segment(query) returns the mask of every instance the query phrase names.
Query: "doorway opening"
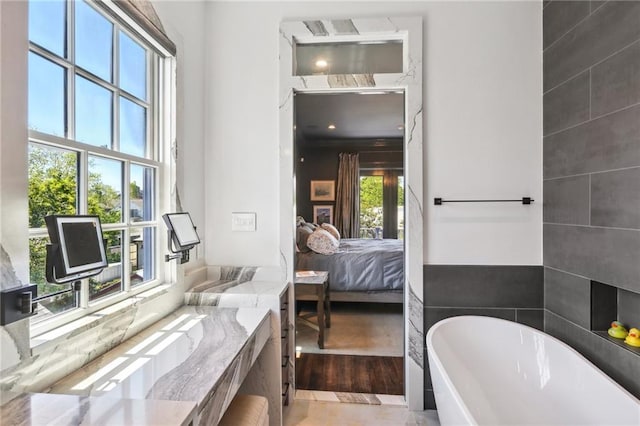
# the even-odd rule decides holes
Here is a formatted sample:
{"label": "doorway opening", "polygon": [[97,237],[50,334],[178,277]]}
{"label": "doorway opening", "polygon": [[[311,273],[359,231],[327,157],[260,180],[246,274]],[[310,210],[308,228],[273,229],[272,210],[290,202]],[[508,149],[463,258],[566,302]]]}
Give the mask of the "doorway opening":
{"label": "doorway opening", "polygon": [[[404,396],[404,311],[403,304],[404,270],[404,95],[402,91],[371,92],[359,90],[350,92],[296,92],[294,97],[295,133],[296,214],[297,218],[295,265],[296,274],[328,273],[329,303],[319,304],[317,293],[299,278],[293,281],[304,285],[294,285],[296,304],[295,317],[296,377],[297,389]],[[317,250],[306,241],[325,227],[321,221],[338,227],[337,247],[331,255]],[[341,186],[342,172],[341,157],[348,154],[357,176]],[[358,218],[350,227],[339,221],[344,209],[354,209],[351,215]],[[356,186],[349,191],[356,196],[346,204],[338,201],[341,192],[345,192],[345,185]],[[331,212],[327,215],[318,215],[321,210]],[[330,324],[323,318],[330,313]]]}

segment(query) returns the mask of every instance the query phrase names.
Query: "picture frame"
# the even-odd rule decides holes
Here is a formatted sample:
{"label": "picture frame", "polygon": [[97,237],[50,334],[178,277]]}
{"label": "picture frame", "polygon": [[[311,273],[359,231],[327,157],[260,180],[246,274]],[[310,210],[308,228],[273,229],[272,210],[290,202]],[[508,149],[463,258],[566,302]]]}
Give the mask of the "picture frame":
{"label": "picture frame", "polygon": [[314,223],[320,224],[325,223],[333,224],[333,205],[313,205],[313,217]]}
{"label": "picture frame", "polygon": [[312,180],[310,184],[310,197],[311,201],[335,201],[335,180]]}

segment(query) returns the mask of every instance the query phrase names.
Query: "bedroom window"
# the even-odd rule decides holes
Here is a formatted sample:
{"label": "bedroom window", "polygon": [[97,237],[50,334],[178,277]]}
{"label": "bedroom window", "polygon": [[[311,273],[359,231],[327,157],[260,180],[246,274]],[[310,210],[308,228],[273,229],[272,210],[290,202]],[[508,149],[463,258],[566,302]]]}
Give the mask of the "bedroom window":
{"label": "bedroom window", "polygon": [[161,112],[168,102],[161,70],[165,57],[157,53],[141,34],[133,32],[118,19],[92,2],[68,0],[29,1],[28,127],[30,281],[38,286],[38,296],[54,293],[68,286],[47,284],[44,277],[46,246],[49,240],[43,217],[50,214],[97,214],[101,219],[109,264],[100,275],[83,281],[78,297],[74,291],[39,302],[35,322],[78,308],[89,308],[87,312],[128,297],[138,289],[159,283],[162,278],[157,246],[159,199],[162,165],[160,154]]}
{"label": "bedroom window", "polygon": [[382,238],[383,226],[383,176],[364,176],[360,175],[360,238]]}
{"label": "bedroom window", "polygon": [[404,239],[404,182],[401,170],[390,169],[380,170],[367,170],[361,169],[360,174],[360,238],[370,238],[379,239],[383,238]]}

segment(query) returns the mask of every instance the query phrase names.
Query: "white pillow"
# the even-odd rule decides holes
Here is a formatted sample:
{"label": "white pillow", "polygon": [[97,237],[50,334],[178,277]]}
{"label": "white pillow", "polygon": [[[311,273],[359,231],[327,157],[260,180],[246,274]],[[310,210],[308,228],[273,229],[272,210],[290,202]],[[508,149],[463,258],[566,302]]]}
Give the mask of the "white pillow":
{"label": "white pillow", "polygon": [[335,253],[339,247],[339,243],[337,239],[333,236],[326,230],[321,228],[317,228],[312,234],[308,236],[307,242],[307,246],[312,250],[317,253],[326,255],[330,255]]}
{"label": "white pillow", "polygon": [[339,241],[341,237],[339,232],[336,227],[331,224],[327,223],[323,223],[322,225],[321,223],[321,227],[326,230]]}

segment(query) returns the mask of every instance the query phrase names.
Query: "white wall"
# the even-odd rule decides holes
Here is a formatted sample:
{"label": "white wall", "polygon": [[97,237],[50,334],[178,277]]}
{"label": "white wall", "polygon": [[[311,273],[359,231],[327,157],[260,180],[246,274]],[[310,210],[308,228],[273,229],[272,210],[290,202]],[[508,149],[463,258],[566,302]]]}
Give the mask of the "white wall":
{"label": "white wall", "polygon": [[[11,263],[19,280],[23,283],[28,283],[28,248],[27,233],[28,229],[27,170],[27,94],[27,54],[28,46],[26,26],[27,20],[27,8],[17,2],[1,2],[0,7],[1,14],[0,37],[0,66],[2,78],[0,82],[0,162],[0,243],[11,259]],[[6,282],[6,276],[0,275],[4,279],[0,283],[0,287],[9,288],[19,284]]]}
{"label": "white wall", "polygon": [[189,212],[203,243],[191,251],[191,258],[204,258],[206,249],[204,238],[206,230],[204,191],[207,186],[203,179],[205,160],[203,155],[205,143],[204,124],[205,118],[204,88],[206,84],[204,59],[205,55],[204,40],[205,26],[204,1],[159,1],[154,3],[154,7],[163,24],[165,30],[170,39],[177,45],[177,121],[176,136],[179,147],[178,151],[176,176],[178,192],[183,210]]}
{"label": "white wall", "polygon": [[[444,264],[527,264],[540,265],[542,261],[542,90],[541,3],[489,3],[479,2],[442,5],[425,17],[427,52],[425,63],[427,79],[426,86],[425,202],[427,221],[425,228],[425,263]],[[527,195],[537,200],[530,207],[519,204],[448,204],[434,207],[432,198],[457,199],[516,199]]]}
{"label": "white wall", "polygon": [[[279,265],[278,216],[278,28],[280,21],[298,19],[397,16],[422,16],[424,21],[424,68],[425,146],[424,163],[426,212],[424,262],[458,264],[541,264],[541,166],[542,138],[541,3],[535,2],[207,2],[206,7],[205,163],[204,182],[206,205],[207,264]],[[537,200],[531,207],[518,204],[433,206],[432,199],[437,196],[444,198],[519,198],[527,195]],[[258,231],[253,233],[231,233],[231,215],[232,211],[252,211],[258,214]]]}
{"label": "white wall", "polygon": [[[8,289],[28,283],[28,258],[27,167],[27,82],[25,77],[27,73],[27,9],[24,3],[0,1],[0,93],[0,289]],[[21,321],[0,328],[0,371],[17,364],[20,360],[29,356],[28,321]]]}

